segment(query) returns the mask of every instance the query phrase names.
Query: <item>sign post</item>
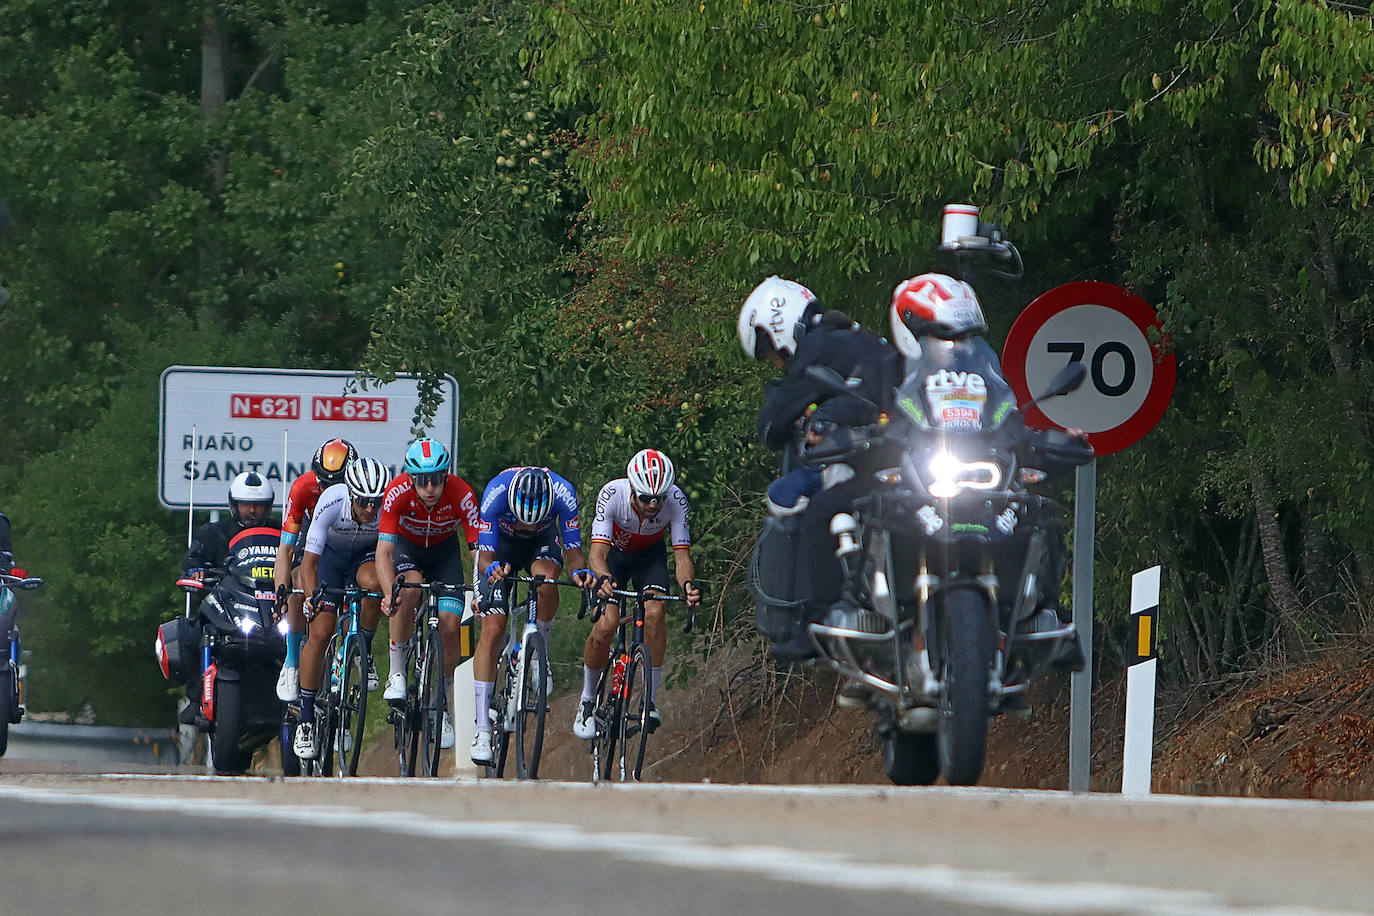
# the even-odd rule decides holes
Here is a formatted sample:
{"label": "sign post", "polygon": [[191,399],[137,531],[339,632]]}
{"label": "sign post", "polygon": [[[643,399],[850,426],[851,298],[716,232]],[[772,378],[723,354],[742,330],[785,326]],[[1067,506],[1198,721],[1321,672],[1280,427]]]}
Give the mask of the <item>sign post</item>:
{"label": "sign post", "polygon": [[[1082,362],[1088,370],[1087,381],[1075,392],[1024,408],[1027,425],[1038,428],[1083,429],[1097,456],[1115,453],[1137,442],[1159,421],[1171,398],[1176,378],[1176,362],[1161,336],[1159,319],[1151,305],[1121,287],[1097,281],[1078,281],[1053,288],[1031,302],[1011,326],[1003,351],[1003,372],[1023,405],[1048,389],[1052,377],[1069,362]],[[1075,792],[1089,792],[1093,598],[1093,557],[1095,542],[1096,459],[1078,469],[1075,490],[1075,527],[1072,606],[1086,665],[1083,671],[1073,675],[1071,692],[1069,789]]]}

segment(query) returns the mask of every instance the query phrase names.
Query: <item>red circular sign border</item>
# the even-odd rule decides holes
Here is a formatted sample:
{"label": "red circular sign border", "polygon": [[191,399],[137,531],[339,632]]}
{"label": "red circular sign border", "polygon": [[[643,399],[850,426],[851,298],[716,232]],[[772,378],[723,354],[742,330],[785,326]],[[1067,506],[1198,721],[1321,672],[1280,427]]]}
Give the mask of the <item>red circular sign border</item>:
{"label": "red circular sign border", "polygon": [[[1028,401],[1032,398],[1025,375],[1025,362],[1034,334],[1054,315],[1069,308],[1082,305],[1096,305],[1113,309],[1126,317],[1141,330],[1148,340],[1150,330],[1161,326],[1157,314],[1145,300],[1116,285],[1100,281],[1075,281],[1047,291],[1031,302],[1014,321],[1003,348],[1002,365],[1004,376],[1021,402]],[[1176,358],[1160,344],[1150,343],[1154,361],[1154,371],[1150,390],[1142,404],[1128,420],[1110,429],[1088,434],[1088,439],[1099,456],[1119,451],[1139,441],[1157,424],[1170,402],[1176,382]],[[1043,413],[1037,405],[1025,407],[1026,424],[1037,428],[1062,428]]]}

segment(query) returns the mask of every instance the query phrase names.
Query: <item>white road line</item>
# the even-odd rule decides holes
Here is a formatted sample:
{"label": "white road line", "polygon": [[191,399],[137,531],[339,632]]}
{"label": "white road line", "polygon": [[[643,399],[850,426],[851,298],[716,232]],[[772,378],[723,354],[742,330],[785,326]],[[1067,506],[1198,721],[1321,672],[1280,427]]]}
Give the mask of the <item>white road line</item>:
{"label": "white road line", "polygon": [[1202,891],[1173,890],[1105,883],[1040,881],[1006,873],[963,869],[940,865],[925,866],[869,863],[843,854],[804,851],[765,845],[720,845],[683,835],[592,831],[570,823],[505,821],[463,821],[431,817],[413,812],[368,810],[342,805],[287,805],[239,799],[186,799],[163,796],[121,796],[23,786],[0,786],[0,799],[55,805],[88,805],[134,811],[234,819],[266,820],[293,825],[374,830],[406,835],[500,843],[511,846],[583,853],[605,852],[621,859],[687,869],[743,872],[769,879],[866,892],[899,892],[967,904],[992,906],[1020,912],[1061,914],[1110,912],[1155,916],[1344,916],[1342,911],[1309,908],[1232,906],[1216,895]]}

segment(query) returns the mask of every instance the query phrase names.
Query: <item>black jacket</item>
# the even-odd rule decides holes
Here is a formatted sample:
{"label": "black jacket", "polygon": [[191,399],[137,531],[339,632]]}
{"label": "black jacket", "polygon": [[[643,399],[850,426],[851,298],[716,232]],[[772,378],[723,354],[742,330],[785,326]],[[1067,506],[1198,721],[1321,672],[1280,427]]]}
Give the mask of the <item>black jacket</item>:
{"label": "black jacket", "polygon": [[14,566],[14,562],[11,538],[11,526],[9,520],[4,514],[0,512],[0,573],[9,574]]}
{"label": "black jacket", "polygon": [[856,325],[836,326],[828,313],[802,336],[784,378],[769,385],[758,421],[758,437],[769,449],[784,449],[793,438],[796,422],[811,404],[825,404],[825,419],[840,425],[863,425],[874,421],[873,411],[856,398],[849,398],[806,376],[805,369],[814,365],[832,368],[844,378],[860,379],[854,393],[880,407],[885,407],[900,376],[900,356],[890,344],[871,332]]}
{"label": "black jacket", "polygon": [[[226,568],[229,549],[229,541],[245,528],[228,515],[218,521],[208,523],[197,529],[182,565],[183,573],[189,573],[195,570],[210,568],[221,569]],[[271,517],[262,523],[262,527],[280,528],[279,518]]]}

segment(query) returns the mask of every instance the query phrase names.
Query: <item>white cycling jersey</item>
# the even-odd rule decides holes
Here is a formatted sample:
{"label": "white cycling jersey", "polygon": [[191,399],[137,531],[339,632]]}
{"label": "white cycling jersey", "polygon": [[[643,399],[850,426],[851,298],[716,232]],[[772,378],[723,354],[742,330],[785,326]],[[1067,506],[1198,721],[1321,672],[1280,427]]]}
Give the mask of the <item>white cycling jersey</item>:
{"label": "white cycling jersey", "polygon": [[330,487],[322,493],[313,513],[305,545],[306,552],[322,555],[326,547],[338,553],[353,554],[366,549],[374,549],[378,539],[380,520],[380,512],[371,522],[363,524],[354,520],[351,509],[351,498],[346,484],[340,483]]}
{"label": "white cycling jersey", "polygon": [[632,489],[627,478],[620,478],[605,484],[598,495],[591,536],[591,541],[608,543],[621,551],[634,552],[657,543],[670,531],[671,537],[670,543],[674,548],[690,546],[688,502],[682,490],[676,485],[672,486],[664,503],[654,518],[644,518],[636,511]]}

